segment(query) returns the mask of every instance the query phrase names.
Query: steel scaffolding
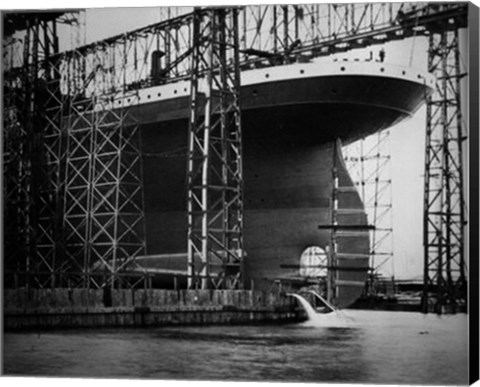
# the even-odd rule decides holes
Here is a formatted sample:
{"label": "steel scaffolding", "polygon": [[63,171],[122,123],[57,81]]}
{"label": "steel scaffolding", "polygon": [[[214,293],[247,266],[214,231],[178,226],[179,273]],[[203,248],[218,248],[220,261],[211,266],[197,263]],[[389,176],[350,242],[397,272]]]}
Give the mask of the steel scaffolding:
{"label": "steel scaffolding", "polygon": [[458,21],[452,25],[445,22],[439,24],[438,29],[432,30],[429,40],[428,62],[429,70],[437,76],[436,92],[427,100],[427,131],[425,169],[424,213],[424,288],[422,302],[422,310],[426,313],[432,309],[438,313],[442,313],[444,309],[450,307],[455,311],[458,305],[466,306],[467,294],[467,269],[465,259],[465,228],[466,224],[463,173],[463,143],[466,138],[461,106],[460,85],[461,80],[466,74],[461,70],[458,25]]}
{"label": "steel scaffolding", "polygon": [[[4,149],[5,203],[4,212],[6,229],[5,234],[5,256],[6,284],[14,282],[15,286],[38,287],[55,286],[55,271],[57,266],[59,233],[57,208],[59,201],[58,193],[59,161],[58,147],[61,136],[60,121],[61,111],[59,107],[59,75],[55,66],[54,56],[59,52],[57,26],[73,15],[58,12],[45,13],[7,14],[5,20],[8,26],[4,46],[9,62],[5,64],[5,136]],[[24,51],[22,57],[18,55],[20,51]]]}
{"label": "steel scaffolding", "polygon": [[[4,183],[5,265],[7,286],[81,286],[85,287],[134,286],[144,279],[134,257],[145,254],[145,243],[139,121],[136,112],[140,88],[192,79],[192,109],[189,158],[189,254],[191,287],[241,287],[242,239],[243,218],[242,211],[241,127],[238,101],[239,69],[279,65],[423,34],[430,38],[430,69],[438,76],[437,91],[428,101],[425,201],[425,277],[424,310],[434,301],[439,306],[464,302],[467,275],[463,250],[465,217],[463,193],[462,141],[464,137],[459,93],[462,74],[459,69],[458,29],[466,27],[467,3],[416,4],[398,3],[366,3],[362,4],[334,4],[249,6],[238,9],[198,10],[157,23],[60,53],[57,28],[59,24],[81,25],[74,13],[42,13],[8,14],[4,44]],[[380,169],[386,159],[374,157]],[[377,210],[376,217],[388,216],[386,211]]]}
{"label": "steel scaffolding", "polygon": [[[243,186],[241,128],[239,95],[240,83],[238,32],[237,20],[238,12],[237,8],[198,10],[194,12],[193,30],[194,42],[191,96],[191,117],[189,129],[188,178],[188,241],[189,287],[213,288],[236,288],[244,286],[241,279],[241,264],[243,260]],[[203,79],[198,78],[200,74],[204,75]]]}
{"label": "steel scaffolding", "polygon": [[[73,26],[75,19],[63,13],[49,14],[14,14],[12,23],[23,31],[23,60],[6,73],[8,88],[8,117],[5,122],[5,174],[7,178],[5,216],[8,221],[6,256],[6,270],[15,286],[106,286],[107,282],[112,286],[121,279],[120,273],[132,268],[131,261],[139,254],[144,253],[142,184],[138,126],[130,111],[135,103],[138,92],[127,88],[126,63],[130,55],[127,44],[121,45],[122,58],[115,65],[115,51],[120,49],[115,43],[92,50],[79,48],[63,53],[58,52],[57,23],[64,21]],[[23,106],[23,114],[17,114],[18,106]]]}
{"label": "steel scaffolding", "polygon": [[370,266],[372,270],[369,287],[370,292],[375,292],[375,281],[380,276],[394,278],[392,211],[392,181],[390,167],[391,162],[390,147],[390,130],[385,130],[345,147],[345,162],[363,201],[369,222],[376,227],[371,230]]}
{"label": "steel scaffolding", "polygon": [[420,3],[362,3],[340,4],[278,5],[246,6],[240,16],[242,63],[249,61],[249,65],[269,66],[312,58],[407,38],[425,33],[428,25],[437,21],[461,16],[467,18],[467,3],[453,3],[431,4],[424,2]]}
{"label": "steel scaffolding", "polygon": [[65,161],[64,173],[63,234],[65,252],[64,269],[68,276],[69,285],[83,287],[133,287],[146,278],[140,276],[135,260],[137,256],[145,254],[145,242],[141,146],[138,121],[135,115],[135,108],[139,100],[138,89],[130,87],[127,81],[127,72],[130,58],[135,58],[133,39],[120,41],[113,41],[91,50],[80,49],[69,52],[62,61],[65,77],[64,82],[67,98]]}

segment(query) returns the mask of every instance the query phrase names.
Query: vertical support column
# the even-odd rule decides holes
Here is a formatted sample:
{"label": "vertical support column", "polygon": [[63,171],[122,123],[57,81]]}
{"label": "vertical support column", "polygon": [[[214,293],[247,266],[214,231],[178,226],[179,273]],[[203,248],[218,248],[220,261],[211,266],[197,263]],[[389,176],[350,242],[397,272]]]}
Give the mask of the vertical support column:
{"label": "vertical support column", "polygon": [[237,21],[238,10],[234,8],[195,9],[193,31],[194,37],[191,96],[191,119],[189,128],[188,183],[188,236],[189,287],[213,288],[235,288],[242,287],[241,268],[244,253],[243,246],[243,185],[241,129],[239,93],[240,84],[238,28]]}
{"label": "vertical support column", "polygon": [[62,207],[63,217],[62,224],[65,253],[63,264],[62,275],[64,286],[83,287],[89,287],[89,281],[84,269],[89,267],[89,244],[88,237],[89,233],[91,198],[91,170],[93,146],[93,99],[86,97],[83,83],[76,84],[76,68],[83,68],[80,64],[84,59],[80,53],[76,52],[69,58],[71,71],[68,75],[70,86],[65,125],[66,140],[65,170],[62,178],[64,186],[64,198]]}
{"label": "vertical support column", "polygon": [[34,141],[34,122],[37,68],[38,62],[38,41],[34,25],[38,23],[38,18],[26,19],[26,32],[24,50],[23,69],[24,83],[23,87],[24,99],[23,114],[25,133],[24,141],[25,151],[23,155],[22,166],[23,173],[22,180],[23,195],[24,199],[22,208],[24,221],[22,230],[26,236],[25,279],[25,285],[28,289],[32,284],[32,267],[35,260],[35,243],[36,239],[35,234],[36,229],[35,220],[34,196],[35,194],[32,160],[35,156]]}
{"label": "vertical support column", "polygon": [[24,53],[28,52],[28,39],[26,34],[23,44],[12,36],[4,39],[4,73],[3,138],[3,178],[4,208],[3,213],[4,235],[4,253],[5,287],[26,286],[26,265],[28,258],[29,225],[28,221],[29,189],[29,167],[27,149],[27,136],[25,118],[25,90],[27,81],[25,68],[28,64],[24,62],[29,57]]}
{"label": "vertical support column", "polygon": [[427,99],[427,120],[424,204],[424,287],[422,299],[422,311],[426,313],[432,310],[439,314],[447,310],[454,313],[459,305],[466,306],[467,296],[467,284],[464,249],[465,208],[463,178],[463,152],[462,145],[465,138],[460,97],[460,79],[466,75],[460,68],[458,27],[443,23],[443,30],[431,31],[429,39],[428,63],[429,70],[437,76],[436,91]]}
{"label": "vertical support column", "polygon": [[38,92],[41,100],[37,105],[40,116],[37,120],[37,125],[42,129],[38,136],[38,156],[37,184],[38,188],[36,203],[38,216],[37,221],[37,249],[38,263],[36,271],[40,273],[37,281],[40,287],[56,287],[57,264],[61,256],[61,244],[60,231],[58,227],[58,219],[62,217],[58,204],[62,199],[61,188],[59,178],[63,145],[62,124],[62,116],[64,100],[60,90],[60,79],[58,53],[57,20],[41,22],[43,37],[43,54],[44,58],[42,64],[43,75],[39,80]]}
{"label": "vertical support column", "polygon": [[[7,242],[7,256],[14,256],[16,261],[13,265],[6,264],[7,271],[13,270],[23,278],[22,285],[42,288],[55,285],[56,263],[58,252],[58,233],[56,227],[57,218],[59,153],[61,112],[63,102],[59,87],[59,75],[56,57],[59,49],[56,27],[61,13],[55,18],[46,19],[40,14],[16,14],[18,20],[24,20],[26,29],[23,44],[22,77],[17,76],[20,68],[11,68],[12,74],[6,76],[9,92],[14,93],[13,106],[9,107],[11,119],[9,132],[6,137],[7,153],[9,157],[5,171],[6,181],[6,198],[9,209],[5,213],[7,220],[8,235],[15,235],[16,248]],[[13,113],[22,109],[22,114]]]}
{"label": "vertical support column", "polygon": [[337,149],[340,139],[332,143],[332,179],[333,183],[332,185],[331,208],[331,235],[329,249],[327,256],[327,264],[328,268],[327,273],[327,301],[334,304],[336,296],[336,282],[338,274],[337,268],[338,268],[337,256],[338,252],[338,243],[337,239],[339,222],[338,218],[339,202],[339,180],[337,166]]}

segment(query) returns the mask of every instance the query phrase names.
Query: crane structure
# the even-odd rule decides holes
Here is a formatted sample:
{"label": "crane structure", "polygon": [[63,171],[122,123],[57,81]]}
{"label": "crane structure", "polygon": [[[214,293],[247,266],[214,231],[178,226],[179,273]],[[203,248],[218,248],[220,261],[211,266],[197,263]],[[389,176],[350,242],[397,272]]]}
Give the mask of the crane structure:
{"label": "crane structure", "polygon": [[424,305],[464,302],[467,271],[463,251],[465,218],[463,197],[462,144],[465,134],[462,128],[460,85],[463,74],[458,67],[459,44],[458,31],[467,26],[468,3],[374,3],[246,6],[232,12],[229,7],[220,11],[194,10],[154,24],[65,51],[59,50],[57,27],[68,13],[6,13],[5,55],[4,158],[6,285],[44,287],[67,286],[91,287],[136,286],[144,280],[135,258],[145,254],[145,223],[143,205],[142,162],[136,105],[140,102],[139,88],[191,79],[192,114],[189,131],[189,234],[190,287],[205,286],[204,276],[215,272],[215,279],[207,286],[222,287],[241,287],[242,233],[241,123],[238,108],[239,71],[250,68],[282,65],[421,35],[430,39],[429,67],[437,76],[437,91],[428,99],[425,200],[425,280]]}

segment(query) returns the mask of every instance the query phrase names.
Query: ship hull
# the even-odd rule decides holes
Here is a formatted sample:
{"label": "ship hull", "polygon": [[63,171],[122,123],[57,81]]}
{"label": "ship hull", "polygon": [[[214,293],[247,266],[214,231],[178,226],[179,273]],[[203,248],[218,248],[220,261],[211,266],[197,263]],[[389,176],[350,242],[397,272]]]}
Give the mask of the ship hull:
{"label": "ship hull", "polygon": [[[331,76],[312,79],[261,83],[242,87],[241,96],[243,134],[244,202],[244,243],[246,255],[243,266],[245,285],[267,290],[280,281],[298,281],[302,252],[309,247],[315,246],[328,251],[333,233],[330,229],[318,227],[332,224],[333,167],[336,165],[340,187],[355,187],[342,160],[341,150],[336,143],[337,138],[347,143],[391,126],[413,113],[420,104],[425,94],[425,88],[422,84],[389,78],[361,76]],[[147,255],[160,257],[154,265],[161,272],[171,270],[186,273],[186,257],[167,258],[187,252],[186,178],[189,99],[186,95],[165,102],[146,103],[136,108],[142,123],[141,129],[143,152]],[[335,265],[346,270],[336,270],[336,280],[344,285],[337,287],[333,302],[338,307],[347,307],[361,294],[368,270],[369,237],[367,231],[360,231],[348,236],[337,236],[337,253],[349,258],[338,258]],[[338,223],[366,227],[367,221],[363,204],[356,190],[352,189],[342,197],[339,205],[353,211],[342,216]]]}
{"label": "ship hull", "polygon": [[[343,162],[341,146],[393,125],[414,113],[422,103],[432,81],[405,69],[389,67],[382,64],[333,64],[322,66],[314,63],[272,67],[242,72],[240,99],[242,121],[244,204],[244,259],[242,270],[245,288],[269,290],[276,284],[287,282],[301,287],[325,277],[326,265],[335,290],[330,301],[337,307],[348,307],[362,293],[368,270],[369,238],[364,206]],[[100,116],[104,124],[127,112],[117,108],[129,106],[128,113],[140,125],[146,250],[145,256],[136,257],[135,264],[124,269],[150,273],[154,286],[167,288],[187,286],[187,172],[188,124],[190,117],[190,82],[178,81],[139,90],[124,98],[105,100],[83,115],[93,118]],[[356,232],[334,233],[333,220],[334,168],[342,191],[336,206],[344,211],[336,217],[338,224],[354,226]],[[89,127],[85,128],[85,120],[70,117],[68,130],[74,133],[89,133]],[[312,247],[321,255],[303,260],[305,251]],[[70,211],[70,217],[82,219],[83,214],[75,214],[75,208]]]}
{"label": "ship hull", "polygon": [[[253,127],[246,126],[244,133],[244,243],[246,254],[243,270],[245,282],[249,287],[268,290],[275,281],[286,281],[299,278],[299,269],[291,266],[299,265],[302,252],[309,247],[315,246],[327,251],[331,238],[331,230],[319,230],[319,225],[329,225],[332,221],[331,203],[333,188],[332,170],[335,163],[342,187],[354,187],[342,160],[340,148],[334,151],[335,141],[329,141],[306,146],[274,138],[270,139],[247,134]],[[187,160],[186,153],[176,151],[186,145],[187,129],[173,126],[165,134],[156,126],[142,127],[146,228],[147,254],[167,257],[186,252],[187,230],[186,199],[187,195],[186,172]],[[341,279],[355,282],[353,286],[341,288],[338,302],[333,302],[339,307],[346,306],[355,300],[366,278],[369,243],[368,232],[358,236],[339,241],[338,245],[341,252],[352,254],[357,257],[339,260],[338,266],[363,268],[363,271],[341,271]],[[366,225],[366,218],[360,198],[356,190],[343,197],[342,207],[358,211],[355,215],[343,216],[342,224]],[[186,271],[186,256],[172,259],[158,259],[157,269]],[[171,154],[164,148],[165,144],[172,145]],[[168,284],[173,286],[173,277]]]}

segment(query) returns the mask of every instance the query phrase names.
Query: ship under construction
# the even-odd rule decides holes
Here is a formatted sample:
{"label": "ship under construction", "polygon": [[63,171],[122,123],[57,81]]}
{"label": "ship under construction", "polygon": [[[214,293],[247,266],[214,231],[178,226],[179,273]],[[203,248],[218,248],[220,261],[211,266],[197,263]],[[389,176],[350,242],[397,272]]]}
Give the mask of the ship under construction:
{"label": "ship under construction", "polygon": [[[298,274],[302,253],[309,248],[316,251],[309,263],[304,263],[303,270],[308,277],[308,266],[327,265],[327,252],[330,248],[332,229],[339,227],[336,243],[336,305],[345,307],[352,303],[363,290],[368,269],[369,239],[368,225],[363,205],[344,165],[340,143],[347,143],[388,127],[412,115],[422,103],[433,82],[432,77],[409,69],[373,62],[332,63],[328,65],[313,63],[294,64],[264,69],[254,69],[242,72],[241,105],[243,133],[244,239],[245,257],[243,263],[244,279],[257,287],[270,288],[275,280],[302,281]],[[141,122],[145,203],[147,257],[136,258],[138,264],[155,268],[158,272],[171,277],[187,279],[187,181],[186,168],[187,162],[190,83],[185,81],[143,89],[139,92],[140,103],[136,106]],[[334,204],[331,195],[335,190],[338,198]],[[336,225],[331,222],[336,211],[338,219]]]}
{"label": "ship under construction", "polygon": [[[269,290],[277,283],[287,283],[295,289],[315,284],[335,307],[349,307],[363,292],[369,270],[371,224],[367,220],[364,204],[343,160],[342,146],[386,129],[412,116],[434,93],[436,80],[432,74],[383,62],[383,58],[346,61],[317,59],[331,52],[379,43],[382,33],[389,39],[402,39],[417,33],[419,24],[434,28],[442,11],[460,19],[464,15],[449,4],[430,15],[397,11],[387,25],[344,46],[346,40],[310,47],[293,38],[271,52],[239,45],[238,9],[203,9],[63,53],[48,39],[49,25],[64,14],[41,14],[7,17],[16,30],[45,28],[45,37],[33,37],[25,44],[54,47],[45,54],[44,62],[32,63],[23,74],[6,79],[5,96],[10,98],[5,127],[13,129],[25,109],[26,130],[35,134],[27,141],[7,130],[5,138],[11,148],[21,143],[16,154],[8,154],[6,192],[29,192],[15,197],[16,205],[5,207],[6,237],[6,286],[19,286],[18,273],[35,273],[36,286],[114,287],[128,281],[134,287],[138,278],[147,278],[150,286],[161,288],[235,288]],[[32,82],[32,73],[43,75],[35,81],[34,93],[18,95],[17,82]],[[137,54],[136,43],[142,39],[149,43],[144,55]],[[38,109],[28,110],[42,99],[44,103],[43,117],[37,117]],[[188,28],[188,42],[181,47],[179,35]],[[27,176],[39,179],[22,188]],[[288,10],[287,6],[278,8],[278,18]],[[31,281],[26,274],[21,281]]]}

